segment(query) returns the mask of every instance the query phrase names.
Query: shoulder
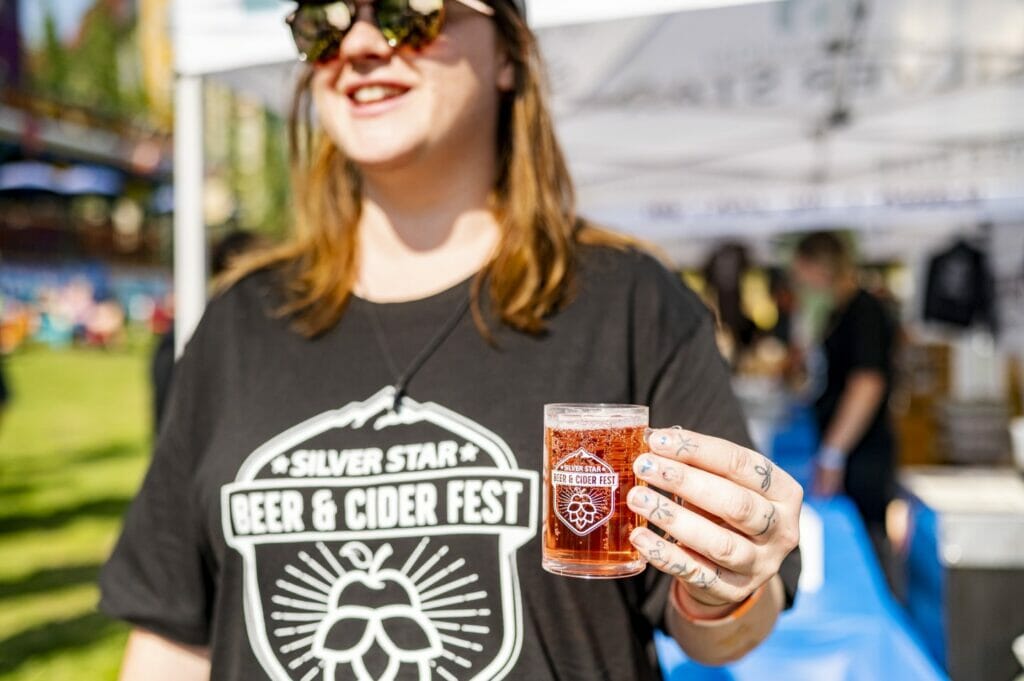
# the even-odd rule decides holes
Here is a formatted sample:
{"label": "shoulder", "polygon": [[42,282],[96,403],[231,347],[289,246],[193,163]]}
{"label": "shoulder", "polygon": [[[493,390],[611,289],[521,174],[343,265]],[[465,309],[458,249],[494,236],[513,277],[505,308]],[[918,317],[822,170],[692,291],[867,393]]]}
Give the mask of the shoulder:
{"label": "shoulder", "polygon": [[200,321],[188,345],[213,346],[223,351],[231,351],[236,341],[257,337],[287,323],[274,313],[283,301],[279,276],[270,270],[258,270],[246,275],[229,286],[215,292],[208,301]]}
{"label": "shoulder", "polygon": [[580,296],[601,307],[619,301],[628,308],[632,317],[642,324],[669,325],[687,334],[709,315],[708,309],[696,294],[684,283],[680,274],[649,252],[637,247],[588,246],[580,246],[578,262]]}
{"label": "shoulder", "polygon": [[888,318],[888,311],[882,300],[873,294],[863,289],[859,289],[857,293],[851,302],[851,309],[855,314],[879,318]]}
{"label": "shoulder", "polygon": [[230,316],[236,321],[240,321],[239,317],[253,321],[277,317],[275,312],[284,302],[284,282],[280,270],[265,268],[248,273],[229,286],[217,291],[208,303],[208,313],[219,317]]}

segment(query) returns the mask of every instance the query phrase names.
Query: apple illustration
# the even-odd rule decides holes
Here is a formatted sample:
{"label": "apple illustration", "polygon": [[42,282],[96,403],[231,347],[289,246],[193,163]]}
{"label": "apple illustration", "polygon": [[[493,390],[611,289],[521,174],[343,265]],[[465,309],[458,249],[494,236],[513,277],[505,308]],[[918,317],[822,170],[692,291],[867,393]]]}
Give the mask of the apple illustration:
{"label": "apple illustration", "polygon": [[[356,569],[346,571],[332,587],[329,597],[329,611],[316,630],[312,644],[312,652],[325,661],[325,679],[333,679],[336,664],[349,663],[360,681],[393,681],[402,663],[418,664],[425,673],[427,663],[442,653],[442,645],[437,627],[422,613],[420,596],[411,579],[399,570],[381,568],[382,563],[394,552],[390,544],[383,544],[374,555],[362,542],[349,542],[339,551]],[[387,664],[379,674],[372,674],[366,665],[366,654],[376,647]]]}

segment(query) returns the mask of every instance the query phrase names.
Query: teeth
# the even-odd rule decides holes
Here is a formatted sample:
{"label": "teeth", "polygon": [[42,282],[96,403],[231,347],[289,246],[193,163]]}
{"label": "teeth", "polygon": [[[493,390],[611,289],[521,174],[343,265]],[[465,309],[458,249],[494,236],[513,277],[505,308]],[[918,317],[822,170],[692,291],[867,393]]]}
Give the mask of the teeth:
{"label": "teeth", "polygon": [[379,101],[402,94],[404,90],[398,87],[387,85],[370,85],[359,88],[355,91],[352,96],[357,103],[370,103]]}

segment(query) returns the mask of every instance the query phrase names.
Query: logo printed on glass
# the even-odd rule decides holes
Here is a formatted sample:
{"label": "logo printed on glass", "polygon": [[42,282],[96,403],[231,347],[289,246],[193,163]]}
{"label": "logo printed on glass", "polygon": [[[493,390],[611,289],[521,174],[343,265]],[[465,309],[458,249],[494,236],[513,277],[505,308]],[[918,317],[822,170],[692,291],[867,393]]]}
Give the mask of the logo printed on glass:
{"label": "logo printed on glass", "polygon": [[554,510],[557,517],[570,531],[579,536],[586,536],[606,523],[613,515],[615,503],[615,491],[620,477],[608,463],[584,449],[580,448],[557,462],[551,472],[551,483],[553,487]]}

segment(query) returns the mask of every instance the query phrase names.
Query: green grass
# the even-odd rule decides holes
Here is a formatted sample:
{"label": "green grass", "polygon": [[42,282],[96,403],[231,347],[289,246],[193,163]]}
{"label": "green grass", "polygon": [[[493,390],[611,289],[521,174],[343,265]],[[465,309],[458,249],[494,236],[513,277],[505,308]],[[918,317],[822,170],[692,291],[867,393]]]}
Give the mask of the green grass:
{"label": "green grass", "polygon": [[97,613],[96,573],[116,540],[123,512],[139,484],[149,459],[150,405],[148,375],[149,342],[136,339],[126,349],[113,351],[25,349],[6,359],[5,370],[15,398],[0,421],[0,681],[85,679],[103,681],[115,679],[128,628]]}

